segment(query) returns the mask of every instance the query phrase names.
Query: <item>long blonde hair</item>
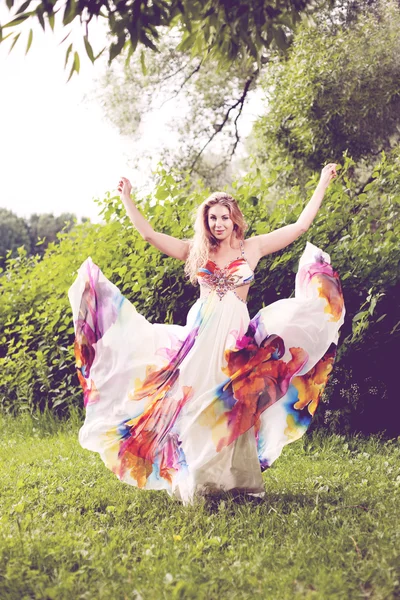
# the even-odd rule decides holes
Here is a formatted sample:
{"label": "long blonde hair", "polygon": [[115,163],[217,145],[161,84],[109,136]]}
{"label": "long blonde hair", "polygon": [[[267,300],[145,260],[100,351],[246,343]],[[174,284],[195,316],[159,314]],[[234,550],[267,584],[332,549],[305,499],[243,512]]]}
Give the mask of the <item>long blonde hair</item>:
{"label": "long blonde hair", "polygon": [[198,207],[194,224],[194,236],[191,242],[190,250],[185,265],[185,272],[192,283],[197,284],[197,273],[199,268],[203,266],[208,260],[210,251],[215,250],[221,243],[214,237],[209,228],[208,221],[208,213],[210,208],[217,204],[224,206],[229,209],[230,217],[234,224],[234,228],[233,232],[238,240],[243,240],[247,225],[235,199],[230,195],[224,192],[216,192],[211,195]]}

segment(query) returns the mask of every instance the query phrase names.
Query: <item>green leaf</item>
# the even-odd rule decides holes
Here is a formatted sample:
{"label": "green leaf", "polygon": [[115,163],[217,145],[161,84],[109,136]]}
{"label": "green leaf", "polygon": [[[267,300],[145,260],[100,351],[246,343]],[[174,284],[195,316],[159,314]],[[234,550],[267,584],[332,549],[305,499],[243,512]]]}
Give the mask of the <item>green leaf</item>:
{"label": "green leaf", "polygon": [[159,52],[158,48],[156,47],[152,41],[144,32],[145,31],[141,31],[139,38],[141,42],[142,43],[147,47],[154,51],[155,52]]}
{"label": "green leaf", "polygon": [[128,50],[127,56],[125,62],[125,66],[126,68],[129,64],[131,58],[133,54],[135,49],[132,45],[132,43],[130,40],[130,44]]}
{"label": "green leaf", "polygon": [[378,323],[384,319],[387,315],[388,314],[384,314],[380,316],[376,321],[376,323]]}
{"label": "green leaf", "polygon": [[106,49],[108,47],[104,47],[94,58],[95,61],[101,56]]}
{"label": "green leaf", "polygon": [[55,16],[53,12],[52,11],[49,15],[48,13],[48,19],[50,26],[53,32],[54,30]]}
{"label": "green leaf", "polygon": [[21,34],[22,33],[18,33],[15,37],[9,51],[9,53],[11,52],[19,38]]}
{"label": "green leaf", "polygon": [[84,43],[87,54],[92,63],[96,62],[95,61],[95,57],[94,56],[92,47],[88,39],[88,37],[86,34],[84,37]]}
{"label": "green leaf", "polygon": [[52,407],[55,408],[67,402],[68,401],[64,398],[60,398],[56,400],[53,403]]}
{"label": "green leaf", "polygon": [[41,25],[43,30],[45,31],[45,27],[44,14],[44,10],[41,4],[36,9],[36,13],[39,21]]}
{"label": "green leaf", "polygon": [[158,188],[155,194],[156,199],[161,200],[165,200],[168,196],[169,198],[169,191],[165,188]]}
{"label": "green leaf", "polygon": [[110,65],[112,61],[115,58],[119,55],[125,43],[126,39],[126,34],[124,33],[119,36],[118,35],[118,39],[117,43],[112,43],[110,47],[109,54],[109,59],[108,64]]}
{"label": "green leaf", "polygon": [[145,77],[147,75],[147,71],[145,61],[145,57],[144,52],[142,49],[140,56],[140,60],[141,64],[142,73]]}
{"label": "green leaf", "polygon": [[78,13],[78,9],[76,5],[76,1],[74,0],[67,0],[65,7],[63,18],[63,26],[67,25],[72,22],[77,15]]}
{"label": "green leaf", "polygon": [[27,45],[26,49],[25,54],[25,55],[27,54],[31,46],[33,38],[33,31],[31,28],[29,33]]}
{"label": "green leaf", "polygon": [[26,0],[20,7],[16,12],[15,14],[17,15],[25,12],[26,8],[27,9],[31,2],[31,0]]}
{"label": "green leaf", "polygon": [[68,48],[66,54],[65,62],[64,67],[65,68],[68,62],[69,56],[73,48],[73,44],[71,43]]}
{"label": "green leaf", "polygon": [[2,28],[13,27],[19,25],[24,22],[27,18],[28,18],[33,14],[30,12],[28,13],[23,14],[9,22],[2,26]]}
{"label": "green leaf", "polygon": [[358,313],[353,317],[352,321],[355,322],[360,320],[364,318],[368,315],[368,311],[363,311]]}
{"label": "green leaf", "polygon": [[197,33],[193,33],[183,38],[183,39],[179,45],[178,43],[177,50],[181,52],[185,52],[192,48],[193,45],[197,37]]}
{"label": "green leaf", "polygon": [[71,78],[75,70],[75,61],[73,61],[70,72],[69,76],[67,80],[67,84],[68,82]]}
{"label": "green leaf", "polygon": [[74,55],[74,63],[76,72],[79,73],[80,67],[80,60],[79,55],[75,50]]}

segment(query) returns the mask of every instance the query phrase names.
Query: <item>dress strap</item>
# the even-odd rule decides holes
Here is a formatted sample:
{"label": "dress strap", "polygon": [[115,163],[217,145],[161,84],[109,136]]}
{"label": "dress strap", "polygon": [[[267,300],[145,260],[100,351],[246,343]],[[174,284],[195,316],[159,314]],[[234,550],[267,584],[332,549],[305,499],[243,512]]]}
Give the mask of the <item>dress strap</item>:
{"label": "dress strap", "polygon": [[241,252],[242,257],[244,257],[244,245],[242,240],[240,240],[240,244]]}

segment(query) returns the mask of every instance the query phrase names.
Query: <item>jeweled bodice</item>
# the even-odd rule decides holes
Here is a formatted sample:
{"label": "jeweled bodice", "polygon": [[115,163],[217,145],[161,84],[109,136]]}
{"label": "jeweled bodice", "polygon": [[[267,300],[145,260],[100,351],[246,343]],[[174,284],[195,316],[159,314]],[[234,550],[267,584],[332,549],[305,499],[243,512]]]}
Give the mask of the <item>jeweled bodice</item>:
{"label": "jeweled bodice", "polygon": [[234,290],[239,287],[253,283],[254,279],[254,274],[247,261],[244,257],[239,257],[223,268],[218,267],[215,262],[208,260],[204,267],[199,269],[197,275],[198,281],[200,285],[213,289],[221,300],[229,290]]}

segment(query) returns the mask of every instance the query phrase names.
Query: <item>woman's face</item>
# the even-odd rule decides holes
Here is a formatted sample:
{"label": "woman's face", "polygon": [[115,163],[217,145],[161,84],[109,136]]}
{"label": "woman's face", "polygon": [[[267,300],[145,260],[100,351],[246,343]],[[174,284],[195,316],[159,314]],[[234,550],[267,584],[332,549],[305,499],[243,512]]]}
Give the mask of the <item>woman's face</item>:
{"label": "woman's face", "polygon": [[231,219],[231,215],[229,209],[225,206],[217,204],[209,208],[208,215],[208,224],[210,231],[215,238],[220,241],[224,240],[230,237],[232,233],[234,228],[234,224]]}

